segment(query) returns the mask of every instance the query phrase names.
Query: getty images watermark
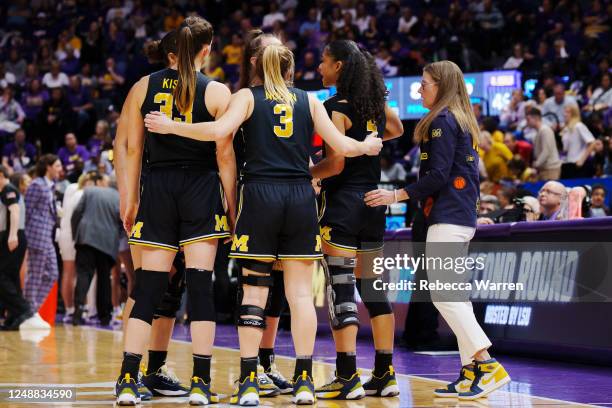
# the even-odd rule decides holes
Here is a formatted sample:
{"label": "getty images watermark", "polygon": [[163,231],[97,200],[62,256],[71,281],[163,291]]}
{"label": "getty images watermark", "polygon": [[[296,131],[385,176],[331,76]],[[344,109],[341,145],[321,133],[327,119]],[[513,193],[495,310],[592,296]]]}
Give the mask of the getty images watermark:
{"label": "getty images watermark", "polygon": [[[386,271],[394,270],[406,270],[413,276],[418,269],[425,269],[433,275],[443,274],[442,279],[420,279],[416,281],[409,279],[402,279],[396,282],[385,282],[381,279],[376,279],[373,283],[373,289],[380,291],[402,291],[406,290],[413,291],[418,290],[441,291],[464,291],[471,292],[475,289],[480,290],[508,290],[519,291],[524,289],[524,285],[520,283],[508,282],[495,282],[489,279],[480,279],[470,280],[471,272],[482,271],[485,267],[485,257],[461,256],[457,257],[449,256],[445,257],[420,255],[416,257],[405,254],[397,254],[391,257],[377,257],[373,259],[372,266],[373,273],[380,276]],[[457,274],[454,278],[452,274]]]}

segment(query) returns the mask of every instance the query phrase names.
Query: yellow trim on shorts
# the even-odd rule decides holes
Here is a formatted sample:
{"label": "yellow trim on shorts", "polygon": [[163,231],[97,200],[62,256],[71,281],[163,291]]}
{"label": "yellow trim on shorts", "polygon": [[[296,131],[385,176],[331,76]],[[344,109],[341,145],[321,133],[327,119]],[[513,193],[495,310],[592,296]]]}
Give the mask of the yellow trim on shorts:
{"label": "yellow trim on shorts", "polygon": [[179,250],[180,249],[169,246],[164,246],[161,244],[155,244],[145,243],[137,241],[129,240],[128,243],[130,245],[146,247],[160,249],[168,250],[169,251],[178,252]]}
{"label": "yellow trim on shorts", "polygon": [[323,254],[320,254],[316,255],[310,255],[312,256],[304,255],[298,255],[294,256],[288,255],[282,255],[284,256],[279,255],[278,258],[280,260],[316,260],[321,259],[323,258]]}
{"label": "yellow trim on shorts", "polygon": [[213,239],[218,239],[230,237],[231,235],[229,232],[210,234],[208,235],[184,241],[179,243],[179,247],[184,247],[188,245]]}
{"label": "yellow trim on shorts", "polygon": [[343,246],[339,244],[336,244],[330,241],[325,239],[322,236],[322,241],[331,246],[337,249],[346,250],[357,251],[357,247],[353,247]]}
{"label": "yellow trim on shorts", "polygon": [[244,254],[246,255],[233,254],[231,252],[229,255],[230,258],[240,259],[244,259],[263,260],[275,261],[278,259],[275,257],[260,256]]}

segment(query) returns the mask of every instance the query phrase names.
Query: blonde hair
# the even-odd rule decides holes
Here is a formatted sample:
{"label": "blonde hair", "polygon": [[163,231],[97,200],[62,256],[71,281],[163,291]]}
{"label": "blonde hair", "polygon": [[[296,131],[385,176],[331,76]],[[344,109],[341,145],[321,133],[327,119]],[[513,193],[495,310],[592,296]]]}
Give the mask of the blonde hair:
{"label": "blonde hair", "polygon": [[[257,76],[263,80],[266,98],[287,104],[293,106],[295,96],[287,89],[291,85],[294,69],[294,61],[293,54],[286,46],[277,44],[271,44],[260,50],[257,55],[256,72]],[[292,79],[287,80],[288,77]]]}
{"label": "blonde hair", "polygon": [[571,130],[573,130],[577,123],[581,122],[581,117],[579,108],[577,104],[571,104],[567,105],[565,109],[569,110],[570,117],[567,123],[567,127]]}
{"label": "blonde hair", "polygon": [[463,74],[459,67],[454,63],[447,60],[427,64],[423,70],[429,74],[438,86],[438,90],[435,102],[431,109],[418,123],[415,130],[415,138],[417,142],[426,141],[429,139],[429,128],[434,119],[438,116],[445,107],[453,114],[459,125],[462,131],[471,133],[473,145],[476,149],[479,143],[479,128],[474,114],[472,109]]}

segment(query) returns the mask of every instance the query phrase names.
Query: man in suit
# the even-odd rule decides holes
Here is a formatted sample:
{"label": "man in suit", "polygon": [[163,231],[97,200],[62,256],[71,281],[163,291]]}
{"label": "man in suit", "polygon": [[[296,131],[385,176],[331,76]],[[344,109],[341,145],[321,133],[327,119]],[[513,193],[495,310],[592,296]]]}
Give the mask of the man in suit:
{"label": "man in suit", "polygon": [[111,318],[111,293],[110,274],[118,254],[118,246],[122,229],[119,207],[119,193],[113,188],[109,188],[109,177],[99,175],[94,177],[96,187],[87,187],[72,216],[71,221],[73,235],[77,252],[76,257],[77,279],[75,291],[75,302],[76,310],[74,314],[73,324],[78,325],[83,323],[82,313],[86,298],[87,292],[94,274],[98,273],[96,298],[98,315],[101,325],[108,325]]}
{"label": "man in suit", "polygon": [[36,169],[38,177],[34,179],[28,188],[25,195],[26,218],[25,231],[28,253],[28,269],[25,281],[25,297],[31,303],[33,311],[37,311],[46,299],[52,287],[59,278],[58,264],[54,244],[57,222],[57,211],[54,184],[61,174],[62,166],[58,157],[52,154],[42,155],[38,162]]}

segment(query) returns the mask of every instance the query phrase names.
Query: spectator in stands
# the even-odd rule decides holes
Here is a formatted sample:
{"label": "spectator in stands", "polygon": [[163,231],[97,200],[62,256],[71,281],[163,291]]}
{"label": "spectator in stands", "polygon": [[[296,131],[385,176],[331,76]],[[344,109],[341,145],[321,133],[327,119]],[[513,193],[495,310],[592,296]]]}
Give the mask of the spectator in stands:
{"label": "spectator in stands", "polygon": [[610,109],[612,106],[612,93],[611,74],[607,72],[601,75],[601,79],[600,86],[595,89],[592,93],[590,89],[588,90],[587,95],[589,98],[588,102],[583,108],[583,110],[591,112],[592,111],[604,111]]}
{"label": "spectator in stands", "polygon": [[516,43],[513,47],[513,54],[506,61],[503,66],[503,69],[519,69],[525,59],[523,47],[522,43]]}
{"label": "spectator in stands", "polygon": [[40,81],[41,79],[37,65],[33,63],[31,63],[27,65],[25,75],[21,83],[21,87],[23,88],[27,88],[33,79],[34,80],[38,80]]}
{"label": "spectator in stands", "polygon": [[396,34],[398,29],[399,19],[400,18],[398,5],[392,2],[388,2],[385,8],[385,12],[380,16],[378,26],[381,33],[388,38]]}
{"label": "spectator in stands", "polygon": [[86,147],[77,143],[77,139],[75,133],[67,133],[65,136],[65,146],[59,149],[58,155],[64,167],[67,177],[76,176],[77,179],[80,174],[76,174],[79,167],[82,171],[85,162],[91,157]]}
{"label": "spectator in stands", "polygon": [[538,172],[538,176],[539,180],[557,180],[560,178],[561,166],[561,160],[560,160],[553,130],[547,124],[543,123],[542,115],[539,109],[535,108],[531,108],[526,112],[527,124],[537,132],[534,142],[534,159],[533,166]]}
{"label": "spectator in stands", "polygon": [[122,232],[122,224],[119,211],[119,195],[117,191],[109,187],[109,176],[101,176],[94,187],[86,188],[71,217],[72,231],[77,251],[76,255],[77,281],[75,291],[75,303],[76,307],[73,324],[83,324],[82,309],[85,303],[87,291],[95,272],[97,274],[97,293],[96,298],[98,317],[102,325],[109,325],[112,310],[111,301],[110,273],[118,254],[118,245]]}
{"label": "spectator in stands", "polygon": [[360,35],[363,35],[369,26],[371,17],[368,13],[366,6],[364,2],[359,2],[356,7],[355,25],[357,26]]}
{"label": "spectator in stands", "polygon": [[90,138],[87,144],[87,148],[89,152],[90,157],[99,156],[103,150],[107,148],[112,145],[112,139],[110,134],[109,123],[105,120],[99,120],[96,124],[95,131],[94,135]]}
{"label": "spectator in stands", "polygon": [[67,75],[70,76],[78,74],[80,67],[80,62],[75,50],[72,45],[66,44],[64,51],[65,51],[65,55],[63,59],[61,59],[61,71]]}
{"label": "spectator in stands", "polygon": [[484,215],[488,213],[496,211],[500,209],[499,200],[495,195],[485,194],[481,194],[479,208],[479,215]]}
{"label": "spectator in stands", "polygon": [[63,167],[58,157],[48,153],[40,158],[36,167],[36,177],[28,188],[25,195],[26,221],[25,230],[28,254],[28,267],[25,282],[25,297],[31,304],[33,311],[38,311],[51,289],[58,279],[59,275],[55,248],[54,244],[57,225],[57,212],[54,188],[54,183],[59,177]]}
{"label": "spectator in stands", "polygon": [[20,128],[25,118],[25,113],[19,103],[14,98],[14,92],[12,86],[9,85],[4,87],[0,101],[0,142],[4,136],[2,135],[12,134],[19,128]]}
{"label": "spectator in stands", "polygon": [[585,124],[581,122],[580,109],[576,104],[566,106],[564,114],[566,125],[561,134],[562,136],[563,150],[566,155],[562,167],[561,178],[565,179],[568,178],[589,177],[593,175],[594,171],[589,162],[586,166],[593,150],[595,138]]}
{"label": "spectator in stands", "polygon": [[67,98],[76,117],[75,130],[80,133],[89,121],[91,113],[94,107],[92,100],[91,102],[90,90],[82,86],[81,80],[78,75],[75,75],[70,78],[70,84],[67,91]]}
{"label": "spectator in stands", "polygon": [[41,112],[45,102],[49,100],[49,94],[47,90],[43,88],[40,79],[35,78],[28,83],[26,91],[22,93],[21,102],[26,118],[30,121],[35,121]]}
{"label": "spectator in stands", "polygon": [[26,133],[21,127],[15,132],[14,141],[5,145],[2,154],[2,166],[8,171],[9,175],[15,172],[20,172],[25,171],[34,164],[36,156],[36,148],[31,144],[26,141]]}
{"label": "spectator in stands", "polygon": [[225,62],[224,69],[229,79],[233,81],[237,75],[238,71],[242,58],[243,48],[243,44],[242,37],[238,34],[232,34],[232,42],[223,48],[222,53],[225,58]]}
{"label": "spectator in stands", "polygon": [[298,67],[295,73],[295,80],[303,80],[307,81],[314,80],[320,77],[318,71],[318,64],[315,55],[312,51],[307,51],[304,55],[303,61]]}
{"label": "spectator in stands", "polygon": [[394,163],[391,158],[388,154],[383,154],[380,159],[381,171],[381,182],[402,182],[406,180],[407,172],[401,164],[397,162]]}
{"label": "spectator in stands", "polygon": [[376,64],[381,71],[385,77],[392,77],[397,75],[398,71],[397,62],[393,60],[392,56],[386,46],[381,46],[375,58]]}
{"label": "spectator in stands", "polygon": [[518,155],[526,164],[531,163],[533,147],[529,142],[522,140],[517,140],[514,134],[510,132],[506,132],[504,136],[504,143],[512,153],[514,155]]}
{"label": "spectator in stands", "polygon": [[553,95],[544,102],[541,113],[546,122],[556,131],[561,129],[565,124],[565,120],[564,111],[567,106],[573,104],[577,104],[577,103],[574,97],[566,94],[565,84],[559,83],[553,87]]}
{"label": "spectator in stands", "polygon": [[15,85],[17,82],[16,78],[14,74],[6,71],[4,63],[0,62],[0,87],[4,88],[8,85]]}
{"label": "spectator in stands", "polygon": [[603,217],[612,215],[611,211],[605,204],[605,200],[607,193],[606,188],[601,184],[596,184],[592,186],[591,207],[591,211],[590,218],[596,218]]}
{"label": "spectator in stands", "polygon": [[510,208],[514,206],[514,202],[513,202],[517,195],[516,189],[512,187],[501,187],[497,192],[496,196],[498,199],[499,205],[501,209],[506,209]]}
{"label": "spectator in stands", "polygon": [[262,24],[262,29],[271,28],[274,24],[274,23],[278,21],[283,22],[285,21],[285,17],[284,13],[279,10],[278,3],[274,0],[269,3],[270,4],[269,13],[264,16]]}
{"label": "spectator in stands", "polygon": [[42,79],[43,85],[50,89],[62,87],[67,87],[69,84],[69,78],[65,73],[61,71],[60,63],[56,60],[51,62],[51,67],[50,71],[45,74]]}
{"label": "spectator in stands", "polygon": [[500,116],[500,125],[512,131],[516,130],[525,120],[525,103],[523,100],[523,93],[521,89],[515,89],[512,93],[511,100],[502,110]]}
{"label": "spectator in stands", "polygon": [[314,33],[320,30],[319,16],[316,8],[310,8],[308,12],[308,19],[303,22],[300,27],[299,31],[299,35],[306,38],[310,37]]}
{"label": "spectator in stands", "polygon": [[106,58],[105,70],[98,80],[100,86],[101,96],[109,99],[113,103],[117,103],[119,94],[118,88],[125,83],[125,79],[117,70],[114,58]]}
{"label": "spectator in stands", "polygon": [[164,31],[169,32],[178,28],[184,20],[184,16],[182,15],[178,6],[172,6],[169,15],[166,16],[164,20]]}
{"label": "spectator in stands", "polygon": [[211,52],[207,66],[205,68],[205,75],[212,79],[223,83],[225,80],[225,73],[222,68],[220,63],[221,57],[217,52]]}
{"label": "spectator in stands", "polygon": [[27,65],[26,61],[20,54],[18,48],[11,48],[9,55],[8,61],[5,62],[5,67],[6,71],[13,74],[16,80],[16,83],[21,83],[25,76]]}
{"label": "spectator in stands", "polygon": [[58,87],[51,89],[51,98],[43,106],[41,114],[41,126],[45,131],[39,135],[35,135],[41,139],[43,152],[57,151],[62,137],[66,134],[66,129],[70,126],[72,113],[71,107],[65,96],[62,88]]}
{"label": "spectator in stands", "polygon": [[541,212],[539,220],[557,220],[566,219],[566,216],[562,213],[566,210],[568,197],[568,193],[565,187],[560,183],[556,181],[548,181],[540,190],[538,194],[538,201],[540,205],[540,212]]}
{"label": "spectator in stands", "polygon": [[24,231],[25,225],[25,213],[24,200],[16,187],[9,183],[7,168],[0,166],[0,300],[7,312],[5,323],[1,330],[11,330],[35,328],[48,329],[50,325],[43,321],[38,313],[33,313],[31,306],[23,296],[20,285],[20,270],[26,251],[26,239]]}
{"label": "spectator in stands", "polygon": [[404,7],[402,10],[402,15],[399,20],[398,31],[401,34],[407,36],[411,35],[412,30],[414,29],[419,20],[413,13],[411,7]]}
{"label": "spectator in stands", "polygon": [[509,175],[507,164],[512,157],[512,152],[502,143],[494,141],[490,133],[486,131],[482,131],[480,135],[480,150],[479,152],[484,163],[489,180],[496,182],[508,177]]}
{"label": "spectator in stands", "polygon": [[481,30],[480,40],[477,45],[480,50],[483,57],[488,58],[495,47],[494,45],[498,43],[502,28],[504,27],[504,21],[503,16],[499,9],[494,5],[492,0],[483,0],[477,7],[475,19]]}

